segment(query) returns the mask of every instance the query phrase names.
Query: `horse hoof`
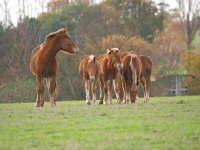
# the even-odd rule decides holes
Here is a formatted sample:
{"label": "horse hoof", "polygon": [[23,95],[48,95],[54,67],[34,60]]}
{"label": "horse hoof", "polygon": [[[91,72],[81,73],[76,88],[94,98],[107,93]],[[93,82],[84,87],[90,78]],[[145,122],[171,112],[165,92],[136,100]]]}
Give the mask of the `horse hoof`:
{"label": "horse hoof", "polygon": [[99,101],[99,104],[103,104],[103,101]]}
{"label": "horse hoof", "polygon": [[89,101],[87,104],[86,102],[86,106],[90,106],[91,104]]}
{"label": "horse hoof", "polygon": [[35,107],[42,107],[42,105],[41,105],[37,103],[36,102]]}

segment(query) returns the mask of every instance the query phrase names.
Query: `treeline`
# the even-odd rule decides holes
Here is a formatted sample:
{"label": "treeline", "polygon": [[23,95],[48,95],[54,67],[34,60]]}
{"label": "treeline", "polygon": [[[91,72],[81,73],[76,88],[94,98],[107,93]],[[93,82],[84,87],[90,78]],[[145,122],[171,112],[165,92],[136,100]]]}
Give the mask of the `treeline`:
{"label": "treeline", "polygon": [[[154,64],[153,72],[156,77],[156,81],[151,83],[151,89],[150,96],[159,96],[172,95],[170,90],[175,84],[175,79],[163,79],[160,75],[167,74],[199,74],[200,70],[199,66],[199,54],[195,51],[186,51],[187,40],[185,38],[185,31],[181,29],[181,24],[178,13],[169,14],[167,5],[163,3],[156,5],[154,1],[140,0],[106,0],[96,5],[88,0],[76,0],[72,1],[66,0],[50,0],[47,5],[47,12],[43,12],[36,18],[31,18],[27,16],[19,19],[16,26],[11,24],[6,26],[2,21],[0,24],[0,90],[3,91],[0,95],[0,102],[24,102],[35,101],[36,95],[35,77],[31,73],[29,67],[30,56],[33,48],[44,41],[46,35],[61,28],[67,28],[70,35],[79,47],[80,53],[74,56],[61,53],[58,54],[60,66],[59,73],[57,77],[59,89],[58,100],[85,99],[85,93],[82,79],[78,73],[79,58],[83,55],[88,54],[94,54],[97,56],[100,54],[105,53],[107,48],[116,47],[121,46],[121,51],[134,50],[139,54],[151,56]],[[200,94],[199,88],[200,86],[200,79],[198,76],[194,79],[183,79],[183,83],[188,85],[188,94]],[[140,97],[144,96],[141,89],[139,92]]]}

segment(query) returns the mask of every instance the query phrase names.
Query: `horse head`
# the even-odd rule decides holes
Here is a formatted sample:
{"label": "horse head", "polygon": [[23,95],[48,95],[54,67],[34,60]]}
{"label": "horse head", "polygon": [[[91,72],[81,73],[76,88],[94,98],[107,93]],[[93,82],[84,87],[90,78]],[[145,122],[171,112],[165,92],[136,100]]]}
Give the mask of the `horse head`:
{"label": "horse head", "polygon": [[55,40],[55,43],[57,43],[59,48],[59,50],[61,50],[68,53],[73,54],[77,53],[79,50],[78,46],[76,45],[69,35],[67,31],[67,29],[61,29],[48,35],[47,38],[52,39],[54,39],[50,37],[58,37],[56,38],[60,40],[58,41]]}
{"label": "horse head", "polygon": [[94,81],[95,79],[96,72],[98,72],[98,70],[96,62],[96,57],[93,55],[89,55],[86,60],[87,62],[87,68],[89,76],[90,81]]}
{"label": "horse head", "polygon": [[112,61],[112,63],[113,61],[115,65],[118,69],[122,69],[123,68],[123,64],[121,64],[121,63],[120,48],[121,47],[117,48],[114,48],[110,49],[110,47],[107,51],[107,53]]}

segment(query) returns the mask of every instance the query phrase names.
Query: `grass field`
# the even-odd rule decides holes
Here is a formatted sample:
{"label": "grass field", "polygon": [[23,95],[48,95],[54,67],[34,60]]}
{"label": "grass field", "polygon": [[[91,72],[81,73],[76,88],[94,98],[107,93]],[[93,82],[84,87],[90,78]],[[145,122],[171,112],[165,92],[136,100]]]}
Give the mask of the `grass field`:
{"label": "grass field", "polygon": [[30,150],[34,149],[41,150],[92,150],[96,149],[113,150],[130,150],[135,149],[139,150],[146,149],[158,150],[165,149],[169,149],[176,150],[180,149],[185,150],[200,150],[200,96],[185,96],[183,97],[163,97],[151,98],[149,103],[145,104],[142,102],[143,98],[139,98],[139,103],[130,105],[125,104],[121,105],[114,104],[110,105],[85,106],[85,101],[69,101],[57,102],[57,107],[49,107],[49,102],[45,102],[45,106],[42,108],[36,108],[33,103],[0,104],[0,150]]}

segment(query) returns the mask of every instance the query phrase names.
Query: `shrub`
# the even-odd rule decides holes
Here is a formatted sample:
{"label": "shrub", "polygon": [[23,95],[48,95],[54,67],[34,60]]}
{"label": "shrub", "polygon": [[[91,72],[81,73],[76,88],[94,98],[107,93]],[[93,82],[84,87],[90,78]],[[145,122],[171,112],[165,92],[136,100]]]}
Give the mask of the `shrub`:
{"label": "shrub", "polygon": [[[13,82],[6,83],[0,86],[0,103],[15,103],[34,102],[36,98],[36,86],[35,81],[34,81],[30,79],[24,78],[21,80],[17,79]],[[45,92],[45,97],[47,96],[47,92]]]}

